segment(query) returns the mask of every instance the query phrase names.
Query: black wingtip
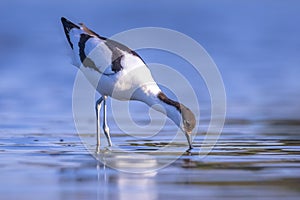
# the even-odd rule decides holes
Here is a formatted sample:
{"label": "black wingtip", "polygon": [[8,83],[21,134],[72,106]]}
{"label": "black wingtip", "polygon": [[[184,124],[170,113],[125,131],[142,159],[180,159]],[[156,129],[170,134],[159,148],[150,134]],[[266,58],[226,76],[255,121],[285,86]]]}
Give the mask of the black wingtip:
{"label": "black wingtip", "polygon": [[61,17],[61,21],[63,26],[66,37],[72,49],[73,49],[73,45],[70,39],[69,33],[71,29],[75,28],[79,29],[81,28],[77,25],[68,20],[64,17]]}
{"label": "black wingtip", "polygon": [[64,26],[66,25],[64,24],[68,24],[68,20],[64,17],[61,17],[61,21]]}
{"label": "black wingtip", "polygon": [[68,20],[64,17],[61,17],[61,21],[64,27],[67,32],[71,30],[72,28],[76,28],[80,29],[80,27],[72,22]]}

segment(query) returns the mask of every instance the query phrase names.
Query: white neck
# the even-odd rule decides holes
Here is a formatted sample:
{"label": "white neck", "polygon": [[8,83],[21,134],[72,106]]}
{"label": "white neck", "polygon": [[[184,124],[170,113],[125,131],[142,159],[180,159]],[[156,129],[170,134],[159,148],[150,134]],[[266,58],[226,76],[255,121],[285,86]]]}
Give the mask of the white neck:
{"label": "white neck", "polygon": [[136,92],[133,99],[141,101],[145,103],[149,106],[158,111],[168,116],[177,126],[181,128],[181,121],[182,119],[181,114],[178,109],[174,106],[166,103],[159,98],[158,96],[161,92],[162,93],[158,86],[155,84],[150,87],[144,88]]}

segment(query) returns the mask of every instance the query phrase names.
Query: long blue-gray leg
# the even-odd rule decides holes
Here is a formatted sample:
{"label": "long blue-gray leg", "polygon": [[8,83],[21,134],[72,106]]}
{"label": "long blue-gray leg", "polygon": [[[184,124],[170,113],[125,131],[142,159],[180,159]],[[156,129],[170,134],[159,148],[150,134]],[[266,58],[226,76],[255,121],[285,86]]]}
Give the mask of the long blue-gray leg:
{"label": "long blue-gray leg", "polygon": [[104,96],[103,107],[104,105],[103,110],[103,130],[105,135],[107,139],[108,145],[111,146],[112,146],[112,144],[110,136],[109,128],[107,124],[107,107],[106,102],[107,96]]}
{"label": "long blue-gray leg", "polygon": [[99,150],[100,146],[100,116],[101,104],[104,99],[102,96],[97,100],[96,105],[96,112],[97,128],[97,150]]}

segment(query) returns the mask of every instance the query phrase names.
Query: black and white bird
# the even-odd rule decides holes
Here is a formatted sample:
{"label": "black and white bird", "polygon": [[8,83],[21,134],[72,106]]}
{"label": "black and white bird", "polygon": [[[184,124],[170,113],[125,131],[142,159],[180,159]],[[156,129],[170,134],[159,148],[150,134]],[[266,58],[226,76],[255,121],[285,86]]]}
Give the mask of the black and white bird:
{"label": "black and white bird", "polygon": [[99,148],[100,142],[100,111],[103,103],[103,130],[110,147],[112,144],[106,118],[106,100],[108,96],[119,100],[135,100],[143,102],[156,110],[165,114],[183,131],[188,141],[189,149],[192,149],[192,145],[191,134],[196,124],[195,117],[191,110],[182,104],[168,98],[161,90],[153,78],[149,69],[141,57],[134,51],[124,45],[101,36],[86,27],[83,23],[76,25],[62,16],[61,20],[67,40],[73,52],[73,59],[74,65],[80,69],[89,81],[101,95],[100,99],[96,103],[97,133],[97,145]]}

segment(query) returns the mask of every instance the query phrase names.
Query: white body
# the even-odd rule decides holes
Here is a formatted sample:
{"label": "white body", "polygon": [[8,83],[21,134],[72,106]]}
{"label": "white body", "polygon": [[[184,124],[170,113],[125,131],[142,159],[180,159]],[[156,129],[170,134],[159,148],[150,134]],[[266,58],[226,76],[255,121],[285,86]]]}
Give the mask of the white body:
{"label": "white body", "polygon": [[[78,53],[79,51],[79,46],[75,45],[73,51],[74,53],[73,64],[78,67],[82,71],[89,81],[97,90],[102,95],[111,97],[120,100],[136,100],[144,102],[155,109],[166,114],[165,106],[157,106],[162,103],[157,99],[157,95],[162,91],[154,80],[149,69],[141,59],[137,56],[120,49],[123,55],[121,62],[123,69],[116,73],[111,70],[111,62],[112,52],[105,43],[105,40],[98,38],[91,38],[86,41],[85,49],[85,53],[88,58],[92,59],[101,73],[97,73],[94,69],[84,66],[81,61]],[[80,34],[86,33],[80,29],[72,29],[70,32],[70,37],[72,44],[78,44],[80,40]],[[174,113],[180,121],[180,116],[176,109],[169,108],[174,111]]]}

